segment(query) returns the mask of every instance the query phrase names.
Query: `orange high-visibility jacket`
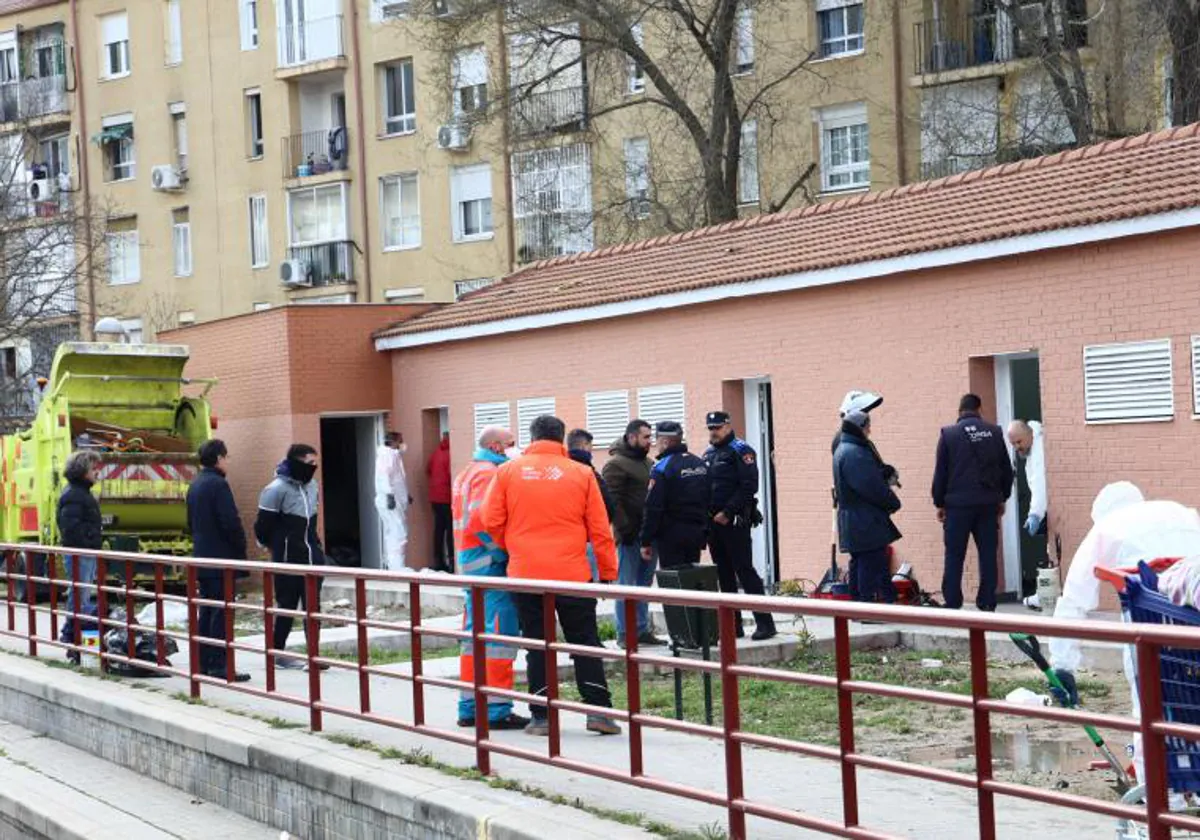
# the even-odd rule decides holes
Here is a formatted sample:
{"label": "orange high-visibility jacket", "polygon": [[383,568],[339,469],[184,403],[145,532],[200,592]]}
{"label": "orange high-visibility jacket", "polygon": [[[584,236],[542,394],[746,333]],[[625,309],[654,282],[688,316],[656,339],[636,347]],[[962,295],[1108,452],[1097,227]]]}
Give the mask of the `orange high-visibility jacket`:
{"label": "orange high-visibility jacket", "polygon": [[586,549],[589,542],[593,545],[602,581],[615,581],[617,577],[617,556],[602,496],[593,472],[587,467],[570,460],[563,445],[549,441],[536,441],[527,448],[524,455],[499,467],[484,504],[482,517],[484,530],[509,553],[508,577],[585,583],[592,578]]}

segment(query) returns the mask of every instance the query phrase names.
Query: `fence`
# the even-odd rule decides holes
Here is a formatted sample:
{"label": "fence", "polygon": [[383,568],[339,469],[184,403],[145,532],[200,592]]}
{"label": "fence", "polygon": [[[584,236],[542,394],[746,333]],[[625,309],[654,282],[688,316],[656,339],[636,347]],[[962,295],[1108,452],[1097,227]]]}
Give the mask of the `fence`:
{"label": "fence", "polygon": [[[308,709],[311,730],[320,731],[328,714],[453,742],[474,749],[477,770],[489,775],[493,754],[521,759],[717,806],[726,810],[730,837],[745,838],[748,815],[834,836],[872,840],[895,836],[859,823],[858,769],[869,769],[977,791],[977,827],[981,840],[996,838],[996,796],[1001,795],[1148,824],[1150,840],[1169,840],[1172,828],[1200,830],[1200,819],[1169,812],[1167,800],[1165,737],[1200,740],[1200,727],[1164,721],[1158,650],[1165,646],[1200,648],[1200,631],[1189,628],[1048,619],[796,599],[721,595],[706,593],[324,567],[287,567],[288,575],[304,576],[304,610],[281,609],[273,603],[280,565],[97,552],[97,586],[58,576],[53,562],[44,576],[32,572],[28,552],[62,555],[63,549],[0,544],[7,587],[0,636],[22,640],[33,657],[42,645],[84,653],[82,646],[57,641],[59,622],[71,614],[57,588],[67,583],[95,592],[101,617],[115,604],[125,608],[125,620],[101,619],[104,627],[122,629],[133,640],[135,606],[146,601],[157,605],[154,633],[156,663],[101,652],[101,668],[120,662],[187,679],[194,698],[206,684]],[[986,634],[1020,632],[1135,645],[1141,691],[1141,720],[1067,709],[1018,705],[990,698]],[[991,715],[997,714],[1143,734],[1147,806],[1108,802],[996,779],[992,767]],[[478,620],[470,632],[427,626],[422,623],[423,592],[437,587],[466,589],[476,615],[482,615],[485,589],[538,594],[545,600],[546,638],[555,639],[553,599],[564,596],[625,598],[626,649],[618,651],[481,632]],[[968,631],[971,693],[966,695],[854,679],[849,622],[865,620]],[[973,716],[976,764],[972,774],[871,756],[855,750],[855,696],[887,697],[965,710]],[[834,619],[835,675],[818,675],[740,663],[734,632],[739,609]],[[837,762],[841,771],[842,820],[836,821],[749,799],[744,788],[743,751],[750,746]],[[743,729],[739,708],[741,680],[767,680],[826,689],[834,694],[839,714],[839,745],[832,747],[761,735]],[[486,714],[477,714],[473,732],[451,731],[431,725],[425,717],[427,687],[471,691],[481,711],[492,696],[548,707],[549,735],[546,753],[491,739]],[[718,662],[644,654],[637,648],[637,601],[715,609],[720,632]],[[719,727],[649,715],[642,710],[640,668],[681,668],[718,677],[724,717]],[[724,749],[725,789],[700,789],[647,774],[642,731],[653,728],[721,741]],[[561,752],[559,717],[562,712],[609,714],[628,725],[628,771],[565,757]],[[558,655],[582,654],[624,663],[628,709],[604,710],[558,697]],[[545,651],[548,689],[545,698],[486,685],[485,646],[490,643]],[[261,613],[269,640],[276,620],[285,616],[302,620],[306,635],[305,654],[258,648],[234,639],[234,610]],[[470,647],[475,657],[471,682],[430,676],[422,668],[422,640],[428,637],[450,638]],[[208,642],[227,649],[225,681],[198,671],[200,639],[194,632],[200,606],[225,607],[226,641]],[[370,666],[367,630],[374,627],[412,634],[411,675]],[[367,585],[375,580],[408,584],[410,620],[392,623],[367,617]],[[372,711],[371,677],[405,681],[412,691],[412,719],[402,719]],[[319,612],[318,591],[323,576],[353,580],[356,610],[352,617]],[[358,678],[358,707],[338,706],[322,698],[322,667],[352,671]],[[357,663],[320,655],[319,628],[337,624],[356,627]],[[309,667],[306,696],[289,695],[276,688],[276,666],[281,659],[303,660]],[[237,654],[266,657],[265,688],[233,683]],[[239,570],[263,575],[263,604],[234,604],[234,579]],[[224,593],[222,601],[200,598],[197,573],[201,568],[220,569]],[[172,602],[187,605],[187,632],[164,628],[164,606]],[[170,637],[188,647],[188,669],[167,666],[165,642]],[[18,603],[13,595],[21,584],[26,592],[49,585],[49,604]],[[186,570],[186,593],[166,593],[167,568],[176,566]],[[135,566],[152,565],[154,582],[149,589],[134,588]],[[25,628],[16,618],[25,612]]]}
{"label": "fence", "polygon": [[335,241],[312,245],[288,247],[288,258],[301,261],[308,266],[308,278],[313,286],[341,285],[354,282],[354,256],[357,246],[353,241]]}
{"label": "fence", "polygon": [[288,179],[299,178],[345,170],[348,165],[349,144],[348,129],[340,126],[309,131],[287,136],[282,139],[283,178]]}

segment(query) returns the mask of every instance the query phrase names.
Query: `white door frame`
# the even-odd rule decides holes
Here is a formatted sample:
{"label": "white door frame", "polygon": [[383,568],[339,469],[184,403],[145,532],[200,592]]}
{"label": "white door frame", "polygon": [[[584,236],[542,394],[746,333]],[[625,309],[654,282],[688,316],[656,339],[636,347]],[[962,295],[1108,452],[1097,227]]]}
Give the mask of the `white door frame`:
{"label": "white door frame", "polygon": [[[378,556],[371,558],[373,565],[367,565],[365,556],[359,558],[363,568],[383,568],[382,560],[383,532],[382,525],[375,507],[374,475],[359,475],[360,530],[364,516],[373,521],[378,531],[377,539],[373,542],[380,550]],[[386,428],[387,411],[353,411],[351,412],[325,412],[318,415],[318,420],[331,419],[374,419],[374,450],[383,444]],[[376,451],[372,451],[364,457],[364,453],[357,453],[360,465],[364,460],[374,464]],[[359,442],[356,434],[356,444]]]}
{"label": "white door frame", "polygon": [[[1015,482],[1014,478],[1014,497],[1006,507],[1001,522],[1004,577],[1004,592],[1020,595],[1022,584],[1022,573],[1020,553],[1020,537],[1019,506],[1015,499]],[[1008,425],[1015,418],[1011,361],[1038,358],[1036,350],[994,355],[994,368],[996,392],[996,413],[997,423],[1005,433]],[[1009,457],[1013,458],[1014,454],[1005,434],[1004,438]]]}
{"label": "white door frame", "polygon": [[769,375],[743,379],[745,428],[743,432],[745,441],[758,453],[758,473],[759,477],[758,496],[760,510],[764,518],[763,524],[752,530],[752,557],[754,566],[769,589],[776,581],[772,524],[771,519],[773,515],[770,491],[769,471],[773,469],[769,451],[765,451],[765,443],[769,438],[769,418],[764,417],[760,409],[760,385],[771,383]]}

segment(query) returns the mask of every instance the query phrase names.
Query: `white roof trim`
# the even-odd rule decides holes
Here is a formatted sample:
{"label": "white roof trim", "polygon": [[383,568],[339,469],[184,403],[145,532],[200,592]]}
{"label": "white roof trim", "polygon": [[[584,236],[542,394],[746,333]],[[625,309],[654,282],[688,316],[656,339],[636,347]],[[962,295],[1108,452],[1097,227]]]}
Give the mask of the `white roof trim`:
{"label": "white roof trim", "polygon": [[905,256],[723,285],[559,311],[520,316],[476,324],[377,338],[375,344],[377,351],[395,350],[614,318],[731,299],[771,294],[844,283],[913,271],[938,268],[1191,227],[1200,226],[1200,206],[1189,209],[1085,226],[1059,229],[971,245],[953,247]]}

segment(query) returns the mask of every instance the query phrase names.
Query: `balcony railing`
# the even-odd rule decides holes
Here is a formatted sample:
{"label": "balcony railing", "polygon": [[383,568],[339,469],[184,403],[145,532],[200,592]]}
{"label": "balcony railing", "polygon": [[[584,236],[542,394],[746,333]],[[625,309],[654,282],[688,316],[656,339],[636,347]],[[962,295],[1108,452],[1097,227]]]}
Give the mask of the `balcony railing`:
{"label": "balcony railing", "polygon": [[68,112],[68,103],[65,74],[29,79],[0,86],[0,122],[12,122],[46,116],[52,114]]}
{"label": "balcony railing", "polygon": [[[1045,6],[1040,2],[1031,2],[1018,5],[1013,15],[1002,12],[929,19],[915,24],[916,72],[920,74],[946,72],[1042,55],[1047,49],[1048,31],[1045,19]],[[1066,28],[1056,35],[1064,48],[1073,49],[1087,46],[1088,36],[1085,8],[1072,0],[1067,0],[1056,14],[1057,26]]]}
{"label": "balcony railing", "polygon": [[531,92],[515,89],[511,93],[512,98],[511,115],[513,133],[519,137],[554,132],[582,130],[587,125],[586,87],[581,86],[554,90]]}
{"label": "balcony railing", "polygon": [[283,174],[286,179],[309,177],[347,169],[348,164],[348,130],[345,126],[304,132],[283,138],[282,145]]}
{"label": "balcony railing", "polygon": [[309,278],[314,287],[340,285],[354,282],[354,256],[357,246],[351,241],[335,241],[305,246],[293,246],[288,249],[288,258],[301,261],[307,265]]}
{"label": "balcony railing", "polygon": [[518,264],[525,264],[568,254],[581,253],[593,248],[592,217],[589,212],[577,211],[559,211],[534,214],[515,218]]}
{"label": "balcony railing", "polygon": [[922,163],[922,180],[931,180],[964,173],[991,166],[997,162],[997,156],[993,154],[971,154],[949,155],[939,160]]}
{"label": "balcony railing", "polygon": [[282,24],[278,31],[278,67],[283,68],[297,67],[309,63],[344,57],[343,16],[334,16]]}

